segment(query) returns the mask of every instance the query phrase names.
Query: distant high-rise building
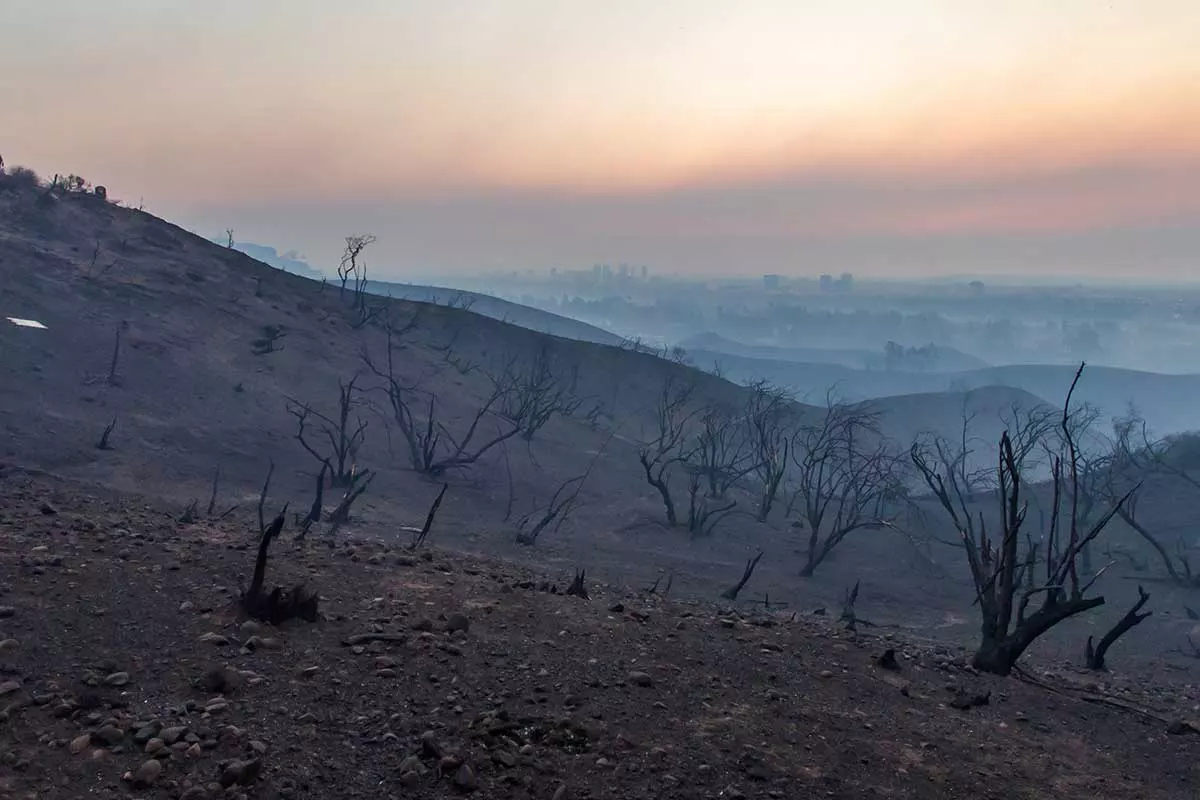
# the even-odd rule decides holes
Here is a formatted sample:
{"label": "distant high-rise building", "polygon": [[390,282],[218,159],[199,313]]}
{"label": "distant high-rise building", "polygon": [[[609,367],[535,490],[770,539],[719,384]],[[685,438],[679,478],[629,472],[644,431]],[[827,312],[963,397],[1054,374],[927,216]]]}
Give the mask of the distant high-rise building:
{"label": "distant high-rise building", "polygon": [[762,277],[764,287],[766,290],[771,291],[778,290],[781,285],[781,276],[777,274],[767,274]]}
{"label": "distant high-rise building", "polygon": [[819,279],[819,287],[821,292],[832,292],[834,289],[834,280],[832,274],[822,274]]}
{"label": "distant high-rise building", "polygon": [[640,267],[641,275],[642,280],[648,280],[648,268],[645,264]]}

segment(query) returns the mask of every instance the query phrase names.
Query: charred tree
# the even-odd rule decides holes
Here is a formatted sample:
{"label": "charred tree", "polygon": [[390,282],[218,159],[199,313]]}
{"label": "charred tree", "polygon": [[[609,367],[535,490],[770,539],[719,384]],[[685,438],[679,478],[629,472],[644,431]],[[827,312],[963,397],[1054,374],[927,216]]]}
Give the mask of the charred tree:
{"label": "charred tree", "polygon": [[[981,640],[972,662],[977,670],[1007,676],[1023,653],[1034,641],[1065,620],[1105,604],[1104,597],[1087,595],[1098,574],[1082,585],[1076,563],[1084,546],[1098,537],[1134,491],[1122,496],[1088,528],[1081,527],[1077,504],[1070,504],[1063,519],[1064,481],[1077,481],[1079,456],[1071,425],[1071,398],[1084,368],[1082,364],[1069,387],[1060,422],[1064,452],[1051,459],[1053,499],[1051,518],[1044,537],[1043,578],[1037,581],[1031,573],[1037,568],[1035,548],[1022,552],[1022,530],[1029,504],[1023,500],[1020,452],[1007,431],[1000,437],[997,479],[1000,519],[1000,541],[995,543],[989,536],[981,516],[976,538],[959,525],[981,615]],[[945,497],[945,479],[914,449],[914,463],[935,496]],[[1029,614],[1030,603],[1041,594],[1041,606]],[[956,520],[952,507],[945,510]],[[1078,491],[1068,492],[1078,498]]]}
{"label": "charred tree", "polygon": [[764,554],[761,550],[757,555],[748,560],[742,576],[736,584],[723,592],[721,596],[725,599],[733,601],[735,600],[751,578],[753,571]]}
{"label": "charred tree", "polygon": [[102,450],[108,450],[112,449],[110,438],[114,430],[117,423],[117,419],[115,416],[110,423],[105,427],[100,438],[96,444],[96,448]]}
{"label": "charred tree", "polygon": [[577,503],[580,492],[590,472],[590,465],[588,472],[565,480],[559,485],[547,504],[528,513],[520,520],[517,527],[516,543],[528,546],[534,545],[542,533],[553,524],[556,531],[568,520]]}
{"label": "charred tree", "polygon": [[[415,325],[415,320],[403,328],[397,328],[389,322],[383,326],[387,335],[386,362],[377,362],[365,351],[362,358],[369,370],[384,383],[380,388],[387,396],[394,420],[407,444],[409,459],[415,472],[439,479],[449,470],[471,468],[486,454],[521,432],[521,425],[503,419],[499,412],[503,401],[511,390],[512,373],[506,370],[489,373],[490,391],[479,405],[465,428],[456,433],[439,417],[437,394],[423,390],[403,377],[394,360],[394,352],[399,346],[398,337]],[[498,419],[503,423],[491,437],[481,433],[485,420]]]}
{"label": "charred tree", "polygon": [[720,522],[735,510],[738,504],[734,499],[712,499],[702,489],[701,473],[689,467],[689,504],[687,529],[693,538],[709,537],[713,533]]}
{"label": "charred tree", "polygon": [[668,524],[675,527],[678,523],[678,517],[670,486],[672,468],[685,461],[689,455],[686,449],[690,433],[691,423],[697,412],[690,409],[696,386],[692,383],[679,383],[673,375],[668,377],[658,396],[655,412],[656,418],[656,428],[653,435],[642,442],[638,455],[646,480],[660,495]]}
{"label": "charred tree", "polygon": [[444,483],[441,489],[432,504],[428,512],[423,525],[419,532],[416,533],[409,547],[410,550],[415,550],[424,545],[429,535],[438,511],[447,492],[449,487],[449,483]]}
{"label": "charred tree", "polygon": [[1125,615],[1102,637],[1097,645],[1093,648],[1093,637],[1089,636],[1086,645],[1086,664],[1089,669],[1100,671],[1107,671],[1105,657],[1108,650],[1119,638],[1150,616],[1154,612],[1139,613],[1141,609],[1150,599],[1150,595],[1144,591],[1142,587],[1138,586],[1139,599]]}
{"label": "charred tree", "polygon": [[[322,464],[328,464],[331,471],[331,486],[344,487],[349,485],[357,456],[364,439],[368,423],[359,416],[353,422],[350,416],[365,404],[356,385],[360,376],[356,375],[344,382],[339,380],[337,412],[333,418],[315,410],[308,403],[302,403],[290,398],[287,412],[297,419],[296,439],[306,451]],[[307,439],[309,424],[314,424],[317,445]]]}
{"label": "charred tree", "polygon": [[795,501],[809,533],[806,561],[800,575],[810,578],[825,559],[853,533],[866,529],[892,527],[904,496],[899,459],[880,431],[877,414],[863,407],[835,402],[831,395],[820,423],[801,426],[795,435],[791,450],[796,482]]}
{"label": "charred tree", "polygon": [[758,512],[755,519],[765,524],[773,509],[788,468],[791,434],[789,430],[790,396],[783,390],[774,388],[765,382],[751,384],[746,416],[750,439],[754,450],[753,471],[760,485],[760,495]]}
{"label": "charred tree", "polygon": [[330,469],[328,462],[323,462],[315,483],[314,500],[307,515],[302,521],[298,532],[295,538],[299,541],[304,539],[313,525],[321,520],[323,505],[323,496],[326,472]]}

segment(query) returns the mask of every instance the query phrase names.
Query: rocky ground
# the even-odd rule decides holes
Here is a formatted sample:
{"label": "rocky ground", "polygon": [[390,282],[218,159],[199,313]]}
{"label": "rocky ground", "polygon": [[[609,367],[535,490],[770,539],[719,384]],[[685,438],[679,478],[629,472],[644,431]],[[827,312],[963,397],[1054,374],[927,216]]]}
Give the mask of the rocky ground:
{"label": "rocky ground", "polygon": [[[1086,675],[1041,664],[1031,679],[995,679],[973,673],[955,649],[844,630],[828,616],[759,616],[591,583],[587,599],[564,595],[570,575],[538,575],[521,566],[438,549],[415,552],[380,541],[294,544],[289,531],[273,550],[268,584],[304,582],[321,592],[321,621],[273,628],[239,618],[235,599],[254,566],[255,531],[244,518],[183,524],[153,503],[11,471],[0,480],[0,798],[372,798],[468,795],[491,798],[1183,798],[1200,787],[1200,689],[1180,681],[1139,682],[1138,676]],[[891,648],[896,668],[879,663]]]}

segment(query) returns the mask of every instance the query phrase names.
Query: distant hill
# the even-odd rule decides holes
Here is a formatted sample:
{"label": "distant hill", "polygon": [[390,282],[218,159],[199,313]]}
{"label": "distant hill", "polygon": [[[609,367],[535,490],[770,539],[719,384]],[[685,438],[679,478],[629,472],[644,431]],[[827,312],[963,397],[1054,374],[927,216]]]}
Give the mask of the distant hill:
{"label": "distant hill", "polygon": [[550,312],[475,292],[445,287],[377,281],[370,281],[367,292],[395,298],[446,306],[468,307],[472,312],[534,331],[573,340],[608,345],[618,346],[626,342],[622,337],[593,325]]}
{"label": "distant hill", "polygon": [[[246,242],[234,242],[233,249],[248,255],[253,258],[283,271],[317,280],[321,280],[324,276],[322,272],[314,268],[295,251],[290,251],[280,254],[275,247]],[[225,241],[213,239],[214,243],[224,245]]]}
{"label": "distant hill", "polygon": [[[707,332],[687,338],[679,344],[688,351],[713,352],[750,358],[778,360],[810,364],[828,364],[860,369],[883,369],[887,364],[885,350],[869,350],[861,348],[800,348],[750,344],[730,339],[713,332]],[[951,347],[927,345],[922,348],[914,348],[922,357],[908,359],[897,366],[898,371],[951,372],[986,368],[990,365],[986,361]]]}
{"label": "distant hill", "polygon": [[[779,359],[749,358],[710,350],[690,349],[689,354],[695,364],[709,369],[718,364],[722,375],[734,381],[765,379],[787,387],[811,403],[819,398],[829,386],[836,386],[840,397],[853,401],[892,396],[966,391],[991,386],[1002,386],[1023,390],[1054,405],[1061,402],[1076,368],[1068,365],[1013,365],[944,373],[928,373],[857,369],[829,363],[801,363]],[[1200,409],[1194,399],[1200,396],[1200,375],[1169,375],[1102,366],[1089,366],[1077,389],[1077,400],[1098,406],[1107,416],[1122,416],[1132,404],[1158,434],[1200,429]]]}

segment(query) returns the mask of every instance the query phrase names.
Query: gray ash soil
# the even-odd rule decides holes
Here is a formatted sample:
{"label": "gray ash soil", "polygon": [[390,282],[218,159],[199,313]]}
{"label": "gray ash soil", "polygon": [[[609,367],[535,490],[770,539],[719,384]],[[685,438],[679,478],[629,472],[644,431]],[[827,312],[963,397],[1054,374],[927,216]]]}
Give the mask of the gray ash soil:
{"label": "gray ash soil", "polygon": [[[238,519],[184,525],[151,501],[10,471],[0,482],[0,798],[390,798],[394,797],[569,798],[1184,798],[1200,787],[1200,737],[1195,728],[1200,693],[1194,685],[1055,671],[1032,682],[975,675],[957,650],[844,630],[822,617],[760,616],[593,583],[588,600],[561,594],[571,576],[539,574],[526,567],[446,550],[412,553],[378,540],[295,546],[289,532],[272,548],[268,584],[306,583],[320,591],[322,620],[273,628],[238,618],[236,597],[253,568],[256,529]],[[897,651],[899,670],[881,669],[876,660],[889,646]]]}

